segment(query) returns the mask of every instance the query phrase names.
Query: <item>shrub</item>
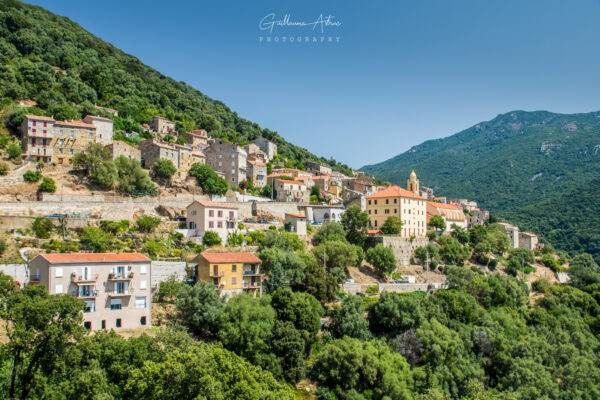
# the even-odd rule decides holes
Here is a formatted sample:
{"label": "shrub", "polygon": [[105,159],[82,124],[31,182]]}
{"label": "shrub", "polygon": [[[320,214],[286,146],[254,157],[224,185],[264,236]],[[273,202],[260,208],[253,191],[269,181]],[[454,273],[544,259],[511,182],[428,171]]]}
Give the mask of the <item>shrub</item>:
{"label": "shrub", "polygon": [[402,223],[399,217],[389,216],[381,226],[381,230],[384,234],[397,235],[399,234],[402,226]]}
{"label": "shrub", "polygon": [[173,302],[181,289],[185,285],[182,281],[178,280],[176,275],[174,274],[169,276],[167,280],[160,282],[157,295],[159,302]]}
{"label": "shrub", "polygon": [[38,217],[33,221],[31,228],[37,238],[50,238],[51,233],[54,227],[52,222],[49,218],[43,217]]}
{"label": "shrub", "polygon": [[21,148],[18,144],[14,143],[10,143],[6,148],[6,153],[9,159],[14,160],[19,160],[19,162],[22,155],[22,150]]}
{"label": "shrub", "polygon": [[147,216],[143,216],[143,217],[139,219],[136,223],[138,230],[143,233],[149,233],[154,232],[154,231],[158,226],[161,222],[161,219],[157,217]]}
{"label": "shrub", "polygon": [[27,170],[23,175],[23,179],[27,182],[38,182],[42,177],[42,173],[39,171]]}
{"label": "shrub", "polygon": [[373,295],[375,295],[379,293],[379,289],[378,285],[371,285],[373,286],[369,286],[366,291],[366,294]]}
{"label": "shrub", "polygon": [[153,164],[152,168],[158,177],[168,179],[172,177],[177,171],[177,169],[171,160],[165,159],[159,159]]}
{"label": "shrub", "polygon": [[2,239],[0,239],[0,254],[3,254],[6,250],[8,246],[7,245],[6,241],[5,241]]}
{"label": "shrub", "polygon": [[48,177],[44,177],[41,184],[39,185],[38,189],[40,192],[44,192],[53,193],[56,191],[56,185],[53,179]]}
{"label": "shrub", "polygon": [[4,162],[0,162],[0,176],[4,176],[8,174],[9,170],[9,168],[8,164]]}
{"label": "shrub", "polygon": [[212,231],[206,231],[204,236],[203,239],[203,244],[206,246],[210,247],[220,245],[222,244],[221,237],[216,232]]}

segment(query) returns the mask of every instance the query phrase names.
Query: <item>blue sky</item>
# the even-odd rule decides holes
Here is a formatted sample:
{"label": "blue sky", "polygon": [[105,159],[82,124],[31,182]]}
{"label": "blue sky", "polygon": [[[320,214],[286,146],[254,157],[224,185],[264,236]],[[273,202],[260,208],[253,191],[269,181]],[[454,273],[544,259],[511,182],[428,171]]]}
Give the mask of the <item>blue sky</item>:
{"label": "blue sky", "polygon": [[[288,140],[324,157],[333,157],[356,168],[384,160],[428,139],[447,136],[501,113],[513,110],[545,110],[568,113],[600,110],[600,40],[600,0],[407,0],[350,1],[346,0],[264,1],[105,0],[98,2],[75,0],[31,0],[28,1],[70,18],[91,32],[167,75],[185,82],[228,105],[240,115],[278,132]],[[324,36],[340,37],[338,43],[281,43],[283,36],[313,36],[310,27],[278,27],[270,36],[281,41],[266,43],[267,32],[259,30],[259,20],[273,12],[277,21],[289,13],[293,22],[313,22],[322,14],[334,16],[342,25],[326,27]]]}

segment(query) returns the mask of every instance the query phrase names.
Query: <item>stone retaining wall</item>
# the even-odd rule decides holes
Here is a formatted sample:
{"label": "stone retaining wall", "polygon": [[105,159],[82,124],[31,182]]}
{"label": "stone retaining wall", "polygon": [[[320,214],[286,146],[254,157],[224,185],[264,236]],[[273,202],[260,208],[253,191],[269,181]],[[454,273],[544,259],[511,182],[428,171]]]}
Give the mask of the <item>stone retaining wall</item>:
{"label": "stone retaining wall", "polygon": [[14,280],[19,282],[23,288],[24,283],[28,282],[29,278],[27,277],[29,276],[27,268],[27,264],[0,264],[0,271],[5,274],[11,276]]}
{"label": "stone retaining wall", "polygon": [[410,265],[415,249],[427,245],[430,241],[426,238],[416,238],[412,240],[395,236],[382,236],[382,243],[384,246],[392,249],[400,267]]}
{"label": "stone retaining wall", "polygon": [[380,294],[384,291],[391,292],[406,293],[418,291],[428,291],[429,285],[425,283],[403,284],[378,284],[374,283],[368,284],[355,283],[353,284],[342,284],[341,290],[349,294],[366,293],[367,289],[372,286],[378,286],[378,294]]}

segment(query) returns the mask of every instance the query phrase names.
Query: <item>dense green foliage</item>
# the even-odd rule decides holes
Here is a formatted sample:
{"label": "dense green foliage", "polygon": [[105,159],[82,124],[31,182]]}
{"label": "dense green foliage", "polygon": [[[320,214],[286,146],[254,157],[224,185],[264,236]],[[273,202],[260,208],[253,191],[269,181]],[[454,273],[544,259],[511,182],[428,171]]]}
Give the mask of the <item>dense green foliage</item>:
{"label": "dense green foliage", "polygon": [[438,194],[450,197],[465,197],[479,202],[481,206],[547,239],[556,247],[573,253],[588,252],[600,260],[600,236],[599,205],[596,200],[600,191],[600,152],[598,148],[598,136],[600,132],[599,112],[567,115],[544,112],[528,112],[516,111],[501,115],[490,121],[483,122],[447,138],[427,141],[393,158],[378,164],[363,167],[364,171],[398,184],[403,184],[412,169],[416,171],[422,184],[429,187],[436,187]]}
{"label": "dense green foliage", "polygon": [[399,217],[391,216],[387,218],[386,219],[380,228],[381,230],[384,234],[397,235],[400,233],[402,226],[402,222]]}
{"label": "dense green foliage", "polygon": [[[317,157],[306,150],[287,142],[279,134],[240,117],[221,102],[210,98],[183,82],[178,82],[145,65],[138,59],[125,53],[91,34],[67,18],[55,15],[41,8],[12,0],[0,3],[0,97],[14,99],[35,99],[39,105],[34,111],[51,115],[58,119],[76,119],[88,114],[101,114],[114,119],[116,133],[140,131],[140,123],[147,123],[152,116],[160,115],[176,122],[177,129],[187,131],[197,128],[205,128],[211,136],[242,144],[262,136],[277,144],[279,155],[292,161],[314,160],[329,164],[336,170],[351,174],[350,168],[335,161]],[[9,127],[16,129],[25,111],[18,111],[9,121]],[[94,108],[94,103],[119,111],[118,118]]]}
{"label": "dense green foliage", "polygon": [[42,177],[42,173],[39,171],[35,170],[28,170],[23,174],[23,178],[25,182],[38,182]]}
{"label": "dense green foliage", "polygon": [[167,159],[159,159],[153,164],[152,169],[158,177],[168,179],[172,177],[177,171],[177,169],[171,160]]}
{"label": "dense green foliage", "polygon": [[209,247],[221,245],[222,240],[218,233],[213,231],[206,231],[203,237],[203,243],[204,245]]}
{"label": "dense green foliage", "polygon": [[154,217],[146,215],[136,221],[136,225],[138,230],[143,233],[149,233],[154,232],[156,228],[160,225],[161,221],[160,217]]}
{"label": "dense green foliage", "polygon": [[54,228],[53,224],[51,219],[44,217],[37,217],[33,222],[31,228],[36,237],[44,239],[50,238],[52,232]]}
{"label": "dense green foliage", "polygon": [[392,249],[386,247],[381,244],[379,244],[374,247],[368,249],[366,253],[366,260],[373,265],[376,269],[382,273],[390,275],[397,267],[397,262]]}
{"label": "dense green foliage", "polygon": [[42,192],[53,193],[57,190],[55,182],[52,178],[48,177],[44,177],[38,188],[39,191]]}
{"label": "dense green foliage", "polygon": [[219,194],[221,195],[226,193],[228,189],[228,185],[227,181],[216,173],[209,165],[196,163],[191,166],[188,174],[197,178],[198,184],[202,189],[205,194]]}

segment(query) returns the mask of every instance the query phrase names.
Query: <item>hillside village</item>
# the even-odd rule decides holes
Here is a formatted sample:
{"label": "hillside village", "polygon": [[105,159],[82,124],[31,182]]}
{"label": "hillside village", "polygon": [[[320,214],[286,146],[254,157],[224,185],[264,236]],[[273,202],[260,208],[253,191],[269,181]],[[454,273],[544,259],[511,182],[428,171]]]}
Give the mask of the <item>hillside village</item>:
{"label": "hillside village", "polygon": [[[405,188],[385,183],[356,170],[349,177],[324,164],[308,160],[291,168],[277,153],[277,145],[262,136],[244,145],[212,137],[203,129],[178,133],[173,122],[157,115],[138,128],[146,136],[135,143],[127,139],[141,133],[114,133],[112,118],[88,115],[82,121],[58,121],[51,117],[24,114],[20,127],[21,141],[4,141],[3,195],[0,204],[4,248],[2,272],[11,275],[19,284],[44,283],[51,293],[71,293],[87,302],[84,324],[89,329],[126,328],[133,329],[152,325],[151,303],[162,283],[172,280],[189,283],[204,279],[230,298],[246,291],[260,296],[275,280],[273,266],[261,267],[265,240],[274,241],[283,234],[295,236],[293,251],[310,251],[336,284],[321,301],[332,301],[335,292],[377,297],[382,292],[430,292],[447,286],[443,265],[471,265],[489,274],[511,274],[529,282],[541,277],[550,281],[565,281],[568,256],[545,247],[532,232],[520,232],[517,226],[490,220],[490,212],[469,199],[438,197],[432,189],[421,185],[414,170],[409,176]],[[117,190],[118,180],[102,187],[101,166],[120,161],[153,179],[143,183],[157,189],[138,193]],[[344,235],[342,250],[327,247],[320,235]],[[109,310],[120,309],[119,317],[107,322],[102,304]],[[98,113],[115,116],[117,111],[103,108]],[[8,148],[17,146],[23,151],[17,156]],[[357,252],[343,258],[339,252]]]}

